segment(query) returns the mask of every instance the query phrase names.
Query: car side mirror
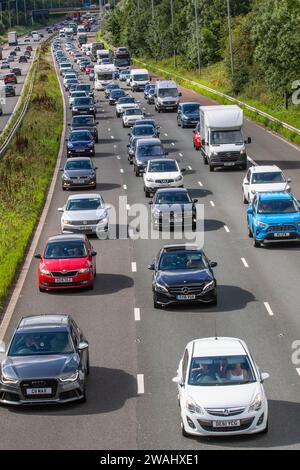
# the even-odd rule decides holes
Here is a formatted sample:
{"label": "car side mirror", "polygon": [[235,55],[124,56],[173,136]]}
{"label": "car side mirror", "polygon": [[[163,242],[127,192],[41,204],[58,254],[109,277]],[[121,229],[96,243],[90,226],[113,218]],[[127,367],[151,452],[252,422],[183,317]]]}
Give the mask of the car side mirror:
{"label": "car side mirror", "polygon": [[81,351],[82,351],[88,348],[89,346],[88,342],[84,341],[81,341],[78,346],[78,350]]}
{"label": "car side mirror", "polygon": [[247,144],[251,144],[252,141],[251,137],[248,137],[247,140]]}
{"label": "car side mirror", "polygon": [[186,170],[187,169],[183,168],[182,167],[181,172],[186,172]]}
{"label": "car side mirror", "polygon": [[196,130],[193,130],[193,134],[196,134]]}
{"label": "car side mirror", "polygon": [[205,144],[206,146],[205,139],[201,139],[201,143],[204,147]]}
{"label": "car side mirror", "polygon": [[59,171],[64,171],[64,169],[62,168],[60,168]]}
{"label": "car side mirror", "polygon": [[251,207],[250,206],[247,210],[247,214],[252,215],[254,214],[253,208]]}
{"label": "car side mirror", "polygon": [[41,259],[42,258],[41,254],[36,254],[33,256],[37,259]]}
{"label": "car side mirror", "polygon": [[176,385],[183,386],[184,384],[182,378],[178,376],[172,378],[172,382],[178,384]]}
{"label": "car side mirror", "polygon": [[98,125],[99,123],[99,121],[98,121],[94,124]]}
{"label": "car side mirror", "polygon": [[209,264],[211,268],[217,267],[218,263],[214,261],[210,261]]}
{"label": "car side mirror", "polygon": [[0,341],[0,353],[5,353],[5,345],[4,341]]}
{"label": "car side mirror", "polygon": [[66,124],[69,126],[71,126],[71,123]]}
{"label": "car side mirror", "polygon": [[169,154],[170,153],[166,151],[165,154],[165,156],[168,156]]}
{"label": "car side mirror", "polygon": [[198,201],[198,199],[193,199],[193,203],[197,203]]}
{"label": "car side mirror", "polygon": [[127,144],[127,148],[131,147],[130,146],[130,144]]}
{"label": "car side mirror", "polygon": [[94,170],[97,170],[98,168],[99,167],[94,167]]}
{"label": "car side mirror", "polygon": [[91,253],[92,258],[93,256],[94,258],[97,254],[97,252],[93,251]]}
{"label": "car side mirror", "polygon": [[58,212],[64,212],[64,208],[58,208],[58,210],[57,208]]}
{"label": "car side mirror", "polygon": [[179,91],[178,96],[181,97],[182,95],[181,91],[180,93]]}
{"label": "car side mirror", "polygon": [[260,379],[262,383],[270,377],[271,376],[267,373],[261,373],[260,378]]}
{"label": "car side mirror", "polygon": [[291,178],[288,178],[287,181],[287,183],[291,183],[292,179],[291,181]]}
{"label": "car side mirror", "polygon": [[149,205],[153,205],[153,201],[149,201],[148,203]]}
{"label": "car side mirror", "polygon": [[152,264],[148,265],[148,269],[151,270],[155,270],[155,264],[154,263],[150,263]]}

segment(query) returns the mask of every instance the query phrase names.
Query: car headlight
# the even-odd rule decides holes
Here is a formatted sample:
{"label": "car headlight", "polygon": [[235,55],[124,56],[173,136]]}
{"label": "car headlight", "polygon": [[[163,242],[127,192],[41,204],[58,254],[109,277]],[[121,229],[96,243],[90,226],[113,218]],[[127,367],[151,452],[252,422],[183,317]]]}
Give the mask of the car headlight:
{"label": "car headlight", "polygon": [[212,156],[215,157],[219,156],[218,155],[218,152],[214,152],[216,151],[212,152]]}
{"label": "car headlight", "polygon": [[82,268],[77,272],[81,274],[85,273],[89,273],[91,270],[91,268]]}
{"label": "car headlight", "polygon": [[240,152],[241,155],[245,156],[246,154],[246,150],[244,149],[243,148]]}
{"label": "car headlight", "polygon": [[147,177],[146,180],[148,182],[154,182],[154,179],[149,177]]}
{"label": "car headlight", "polygon": [[203,410],[191,397],[187,397],[186,402],[186,407],[187,409],[190,413],[203,414]]}
{"label": "car headlight", "polygon": [[50,275],[51,273],[49,270],[45,269],[40,269],[40,273],[44,275]]}
{"label": "car headlight", "polygon": [[298,221],[294,222],[298,225],[300,225],[300,220]]}
{"label": "car headlight", "polygon": [[254,196],[255,195],[257,191],[255,190],[251,190],[251,192]]}
{"label": "car headlight", "polygon": [[95,109],[92,107],[89,108],[91,112],[92,111]]}
{"label": "car headlight", "polygon": [[76,372],[69,375],[68,376],[60,377],[59,380],[64,383],[67,382],[75,382],[78,378],[79,373],[78,370]]}
{"label": "car headlight", "polygon": [[175,178],[175,182],[181,181],[183,179],[182,175],[180,175]]}
{"label": "car headlight", "polygon": [[257,411],[261,409],[262,405],[262,398],[261,393],[258,393],[255,397],[254,401],[251,404],[249,408],[249,412],[253,411]]}
{"label": "car headlight", "polygon": [[211,281],[206,284],[205,285],[203,289],[203,291],[206,291],[211,289],[215,287],[215,281],[213,280]]}
{"label": "car headlight", "polygon": [[91,148],[94,146],[94,142],[92,142],[87,145],[90,149]]}
{"label": "car headlight", "polygon": [[1,378],[1,382],[4,384],[16,384],[20,381],[19,380],[11,377],[6,376],[2,371]]}
{"label": "car headlight", "polygon": [[268,225],[268,224],[261,221],[259,221],[258,220],[257,225],[263,227],[267,227]]}
{"label": "car headlight", "polygon": [[62,222],[62,223],[66,225],[71,224],[72,224],[72,221],[67,219],[63,219]]}
{"label": "car headlight", "polygon": [[68,142],[68,146],[69,148],[73,148],[75,146],[70,142]]}
{"label": "car headlight", "polygon": [[73,108],[73,111],[78,111],[78,108]]}
{"label": "car headlight", "polygon": [[167,293],[168,291],[166,287],[162,284],[158,282],[156,282],[155,286],[155,290],[159,292]]}
{"label": "car headlight", "polygon": [[182,119],[184,120],[188,120],[189,119],[188,116],[184,115],[182,115]]}

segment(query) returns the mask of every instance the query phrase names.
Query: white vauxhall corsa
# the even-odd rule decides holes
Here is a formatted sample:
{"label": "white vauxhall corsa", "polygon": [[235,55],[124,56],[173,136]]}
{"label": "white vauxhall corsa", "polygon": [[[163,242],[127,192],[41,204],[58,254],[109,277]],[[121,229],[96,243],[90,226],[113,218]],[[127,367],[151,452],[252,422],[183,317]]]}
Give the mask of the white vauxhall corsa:
{"label": "white vauxhall corsa", "polygon": [[260,165],[256,166],[249,167],[242,184],[243,200],[245,204],[252,200],[256,192],[285,191],[291,191],[291,188],[289,184],[291,180],[286,178],[283,172],[278,166],[274,165]]}
{"label": "white vauxhall corsa", "polygon": [[206,436],[216,436],[265,433],[268,429],[268,404],[263,385],[263,381],[270,376],[266,373],[261,373],[252,358],[244,341],[236,338],[220,337],[218,338],[206,338],[194,340],[187,344],[177,372],[177,376],[172,379],[178,386],[178,399],[181,412],[181,426],[183,435]]}
{"label": "white vauxhall corsa", "polygon": [[158,188],[179,187],[183,187],[183,178],[182,173],[186,169],[180,169],[178,164],[176,160],[163,158],[165,159],[159,159],[151,160],[148,162],[146,170],[143,176],[144,182],[144,188],[145,196],[147,197],[154,193]]}
{"label": "white vauxhall corsa", "polygon": [[66,205],[62,208],[58,208],[58,212],[63,212],[61,219],[61,229],[63,233],[78,233],[93,234],[97,233],[99,235],[108,231],[109,227],[109,219],[108,210],[112,207],[105,204],[100,194],[92,193],[86,194],[77,194],[69,196]]}

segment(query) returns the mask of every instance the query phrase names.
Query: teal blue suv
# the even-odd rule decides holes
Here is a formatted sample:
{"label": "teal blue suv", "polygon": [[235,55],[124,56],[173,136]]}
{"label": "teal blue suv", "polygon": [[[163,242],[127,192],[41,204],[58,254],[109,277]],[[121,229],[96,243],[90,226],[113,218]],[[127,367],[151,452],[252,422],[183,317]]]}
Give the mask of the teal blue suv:
{"label": "teal blue suv", "polygon": [[266,241],[300,239],[300,207],[298,202],[293,195],[286,191],[280,192],[264,192],[256,193],[253,199],[249,204],[247,212],[248,237],[253,238],[254,246],[258,247]]}

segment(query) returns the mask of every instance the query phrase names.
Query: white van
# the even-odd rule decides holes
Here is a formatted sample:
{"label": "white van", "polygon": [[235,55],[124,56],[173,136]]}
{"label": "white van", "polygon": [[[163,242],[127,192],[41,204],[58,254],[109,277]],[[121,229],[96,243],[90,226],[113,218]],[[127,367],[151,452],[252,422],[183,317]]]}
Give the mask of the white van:
{"label": "white van", "polygon": [[113,64],[104,64],[102,65],[95,65],[94,69],[94,73],[95,77],[94,86],[95,90],[104,90],[105,86],[110,83],[114,80],[115,74],[117,69],[116,68]]}
{"label": "white van", "polygon": [[132,69],[130,75],[129,81],[129,85],[131,89],[131,91],[143,91],[145,87],[145,85],[149,83],[151,80],[148,70],[144,69]]}
{"label": "white van", "polygon": [[157,80],[155,87],[154,99],[155,109],[159,112],[165,110],[177,110],[181,94],[177,89],[177,85],[174,81],[168,80]]}

